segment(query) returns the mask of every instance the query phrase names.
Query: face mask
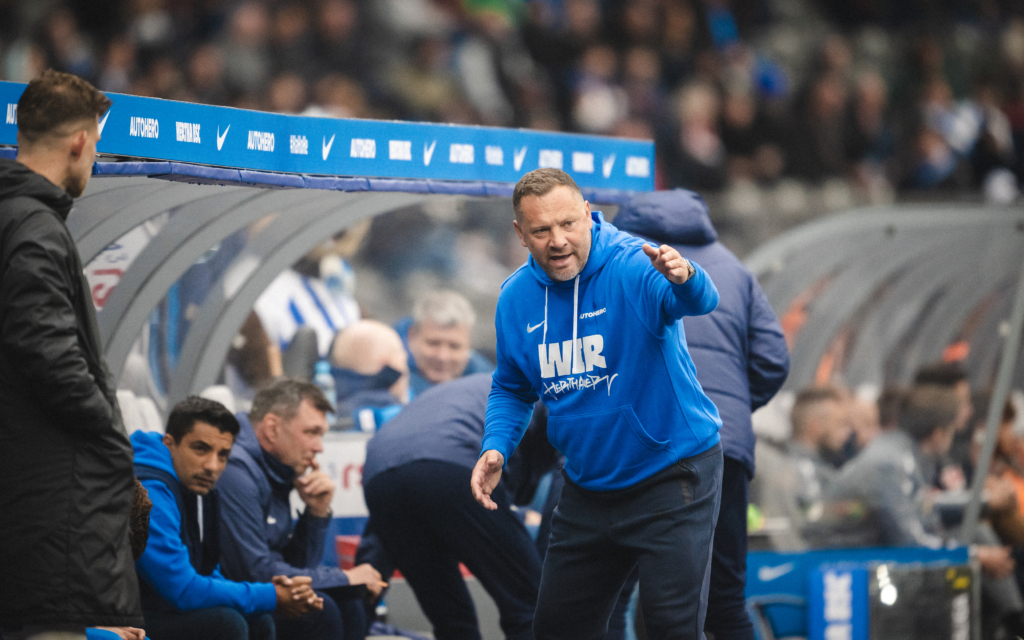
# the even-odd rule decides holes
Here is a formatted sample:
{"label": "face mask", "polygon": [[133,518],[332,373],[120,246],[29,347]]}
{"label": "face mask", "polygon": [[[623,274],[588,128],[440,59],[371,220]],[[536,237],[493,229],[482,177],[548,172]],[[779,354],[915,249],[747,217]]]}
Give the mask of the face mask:
{"label": "face mask", "polygon": [[332,367],[331,372],[335,380],[336,391],[338,399],[345,399],[361,391],[384,390],[388,389],[401,378],[402,373],[386,364],[377,374],[366,375],[347,369]]}

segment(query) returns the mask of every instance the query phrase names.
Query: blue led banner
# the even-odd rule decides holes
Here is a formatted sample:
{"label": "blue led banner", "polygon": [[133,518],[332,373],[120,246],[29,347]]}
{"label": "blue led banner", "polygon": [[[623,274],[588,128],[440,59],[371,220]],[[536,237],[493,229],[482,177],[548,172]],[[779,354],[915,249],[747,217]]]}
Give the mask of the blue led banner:
{"label": "blue led banner", "polygon": [[[571,174],[581,187],[647,192],[654,189],[654,142],[512,129],[405,122],[323,118],[283,115],[108,93],[114,104],[100,120],[102,138],[97,148],[103,154],[185,162],[222,167],[318,175],[515,182],[526,172],[541,167],[559,167]],[[0,81],[0,102],[7,115],[0,125],[0,144],[16,145],[17,103],[25,85]]]}

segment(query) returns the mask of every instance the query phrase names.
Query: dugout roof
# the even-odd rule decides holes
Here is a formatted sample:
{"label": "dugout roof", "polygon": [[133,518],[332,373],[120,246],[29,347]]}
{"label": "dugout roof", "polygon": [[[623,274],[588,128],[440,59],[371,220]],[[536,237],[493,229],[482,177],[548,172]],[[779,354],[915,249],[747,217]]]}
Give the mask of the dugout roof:
{"label": "dugout roof", "polygon": [[[436,198],[509,197],[519,176],[538,167],[560,167],[572,175],[591,202],[618,205],[634,192],[653,190],[654,147],[652,142],[534,131],[434,124],[291,116],[112,94],[113,107],[100,118],[101,136],[93,178],[67,220],[86,265],[128,232],[163,214],[173,213],[122,273],[98,316],[107,363],[118,380],[133,345],[172,286],[212,248],[274,212],[273,221],[246,240],[244,248],[212,286],[193,315],[175,356],[175,367],[165,385],[170,403],[215,384],[233,339],[261,293],[275,277],[317,245],[361,220]],[[0,101],[7,117],[0,124],[0,156],[15,157],[17,138],[17,102],[24,84],[0,82]]]}

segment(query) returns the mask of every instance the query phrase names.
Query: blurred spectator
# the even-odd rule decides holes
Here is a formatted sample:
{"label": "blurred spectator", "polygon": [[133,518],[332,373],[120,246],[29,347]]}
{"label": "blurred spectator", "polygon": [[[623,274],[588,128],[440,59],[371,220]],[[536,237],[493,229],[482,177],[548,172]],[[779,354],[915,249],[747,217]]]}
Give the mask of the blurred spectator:
{"label": "blurred spectator", "polygon": [[852,432],[847,413],[848,405],[843,393],[835,387],[821,386],[806,388],[798,393],[791,412],[792,435],[786,449],[803,481],[796,499],[807,521],[816,521],[821,518],[825,492],[836,474],[836,467],[829,461],[839,459],[844,445]]}
{"label": "blurred spectator", "polygon": [[848,114],[848,122],[846,126],[846,155],[852,166],[854,179],[862,188],[873,189],[880,182],[887,182],[887,163],[895,153],[896,140],[894,128],[889,116],[886,84],[881,75],[872,69],[861,73],[856,80],[853,99]]}
{"label": "blurred spectator", "polygon": [[271,81],[268,92],[269,110],[277,113],[298,114],[305,110],[307,98],[306,85],[304,81],[297,73],[286,72],[277,76]]}
{"label": "blurred spectator", "polygon": [[659,121],[662,115],[664,94],[661,84],[661,64],[656,52],[649,47],[637,46],[628,50],[624,56],[623,75],[623,85],[628,100],[630,117],[651,121]]}
{"label": "blurred spectator", "polygon": [[337,398],[337,412],[339,429],[352,424],[358,429],[373,432],[396,415],[410,398],[408,356],[401,338],[391,327],[374,320],[361,320],[339,332],[331,348],[330,360]]}
{"label": "blurred spectator", "polygon": [[820,76],[811,83],[803,105],[796,113],[791,128],[790,143],[787,158],[787,173],[814,182],[846,175],[846,126],[847,90],[844,78],[838,72],[830,72]]}
{"label": "blurred spectator", "polygon": [[211,44],[198,47],[192,54],[189,60],[187,69],[189,84],[198,102],[209,104],[225,104],[229,98],[224,76],[223,54],[218,46]]}
{"label": "blurred spectator", "polygon": [[289,72],[302,75],[307,79],[314,75],[315,69],[311,68],[310,61],[315,59],[309,9],[307,4],[295,0],[278,6],[274,14],[271,29],[271,48],[273,55],[273,67],[278,73]]}
{"label": "blurred spectator", "polygon": [[702,34],[699,29],[700,22],[693,3],[688,0],[671,0],[665,3],[663,21],[661,26],[660,53],[662,60],[663,80],[668,87],[676,86],[693,70],[695,54],[701,45],[700,38]]}
{"label": "blurred spectator", "polygon": [[166,0],[131,0],[130,5],[130,21],[127,29],[130,40],[138,50],[144,64],[153,56],[168,53],[173,46],[176,37],[175,26],[171,15],[166,6]]}
{"label": "blurred spectator", "polygon": [[316,5],[314,24],[315,36],[313,40],[314,52],[314,67],[320,75],[332,73],[358,77],[366,81],[370,74],[360,53],[365,44],[361,36],[360,29],[358,7],[352,0],[320,0]]}
{"label": "blurred spectator", "polygon": [[344,261],[335,253],[336,245],[329,241],[311,250],[303,259],[276,277],[256,301],[254,308],[268,337],[283,350],[287,347],[299,326],[308,326],[316,330],[319,358],[326,358],[332,341],[338,331],[358,320],[360,316],[358,305],[352,296],[351,283],[347,285],[340,278],[336,283],[326,277],[328,268],[344,273]]}
{"label": "blurred spectator", "polygon": [[872,402],[854,395],[848,395],[847,400],[847,418],[850,423],[852,432],[844,448],[843,460],[848,460],[864,449],[871,441],[881,433],[881,425],[879,419],[879,408],[877,402]]}
{"label": "blurred spectator", "polygon": [[90,44],[79,28],[73,13],[68,8],[59,8],[48,17],[45,26],[45,42],[47,58],[53,68],[70,73],[86,79],[92,79],[96,70]]}
{"label": "blurred spectator", "polygon": [[726,150],[718,131],[720,116],[720,99],[714,85],[697,81],[684,86],[674,97],[674,118],[669,139],[662,146],[667,186],[673,187],[678,186],[699,190],[704,189],[721,189],[726,183],[727,157]]}
{"label": "blurred spectator", "polygon": [[472,331],[476,321],[476,315],[468,299],[453,291],[440,290],[425,294],[415,302],[411,318],[399,322],[398,330],[406,344],[409,354],[410,387],[413,395],[417,395],[431,386],[476,373],[488,373],[494,370],[493,365],[482,356],[472,349]]}
{"label": "blurred spectator", "polygon": [[576,67],[572,103],[572,121],[574,126],[582,131],[592,133],[606,133],[628,114],[628,98],[624,91],[615,81],[619,71],[619,62],[617,54],[610,46],[596,44],[587,48],[583,53]]}
{"label": "blurred spectator", "polygon": [[781,175],[785,161],[785,156],[776,138],[773,125],[758,106],[754,95],[745,90],[734,90],[726,94],[721,115],[721,138],[728,156],[728,174],[731,181],[745,181],[772,182]]}
{"label": "blurred spectator", "polygon": [[[302,111],[303,100],[287,74],[296,74],[306,83],[311,115],[390,118],[557,129],[617,135],[623,122],[634,121],[656,131],[658,143],[657,185],[729,191],[734,214],[759,208],[804,214],[834,208],[841,180],[855,203],[887,202],[915,191],[950,190],[1006,205],[1020,196],[1024,167],[1024,21],[1011,2],[956,7],[938,4],[923,12],[873,2],[842,10],[832,2],[802,0],[769,10],[768,4],[679,0],[536,0],[528,2],[435,2],[427,0],[254,0],[173,3],[166,0],[126,0],[117,20],[106,19],[111,0],[86,7],[49,0],[36,3],[0,3],[2,74],[8,80],[28,81],[48,66],[71,70],[116,91],[283,112]],[[757,185],[773,186],[783,173],[799,181],[824,182],[822,197],[760,198]],[[805,193],[804,187],[786,182],[786,193]],[[790,85],[806,87],[793,96]]]}
{"label": "blurred spectator", "polygon": [[432,36],[426,36],[415,40],[410,46],[410,53],[393,62],[393,67],[387,75],[389,85],[388,89],[406,105],[410,116],[416,120],[435,121],[452,121],[451,112],[452,103],[464,100],[452,68],[452,46],[446,39]]}
{"label": "blurred spectator", "polygon": [[306,115],[319,115],[338,118],[364,118],[369,116],[369,112],[365,93],[359,84],[350,78],[337,74],[328,74],[320,79],[315,86],[314,91],[315,105],[306,111]]}
{"label": "blurred spectator", "polygon": [[877,406],[877,412],[880,431],[884,432],[893,431],[897,429],[899,425],[899,414],[907,394],[907,389],[894,385],[884,387],[876,402]]}
{"label": "blurred spectator", "polygon": [[270,75],[270,58],[268,46],[269,20],[265,6],[253,0],[238,5],[231,17],[223,47],[225,78],[227,84],[231,90],[251,95],[257,95],[264,90]]}
{"label": "blurred spectator", "polygon": [[[941,544],[937,515],[925,506],[933,489],[926,472],[931,460],[944,455],[952,442],[958,406],[957,398],[952,390],[934,385],[918,385],[909,391],[900,413],[899,430],[880,434],[855,458],[845,467],[827,492],[830,510],[845,516],[864,518],[860,532],[864,536],[863,545],[878,544],[887,546],[916,545],[936,547]],[[857,507],[850,507],[849,513],[843,513],[835,504],[857,503]]]}
{"label": "blurred spectator", "polygon": [[930,460],[931,465],[924,470],[926,479],[936,487],[948,490],[963,489],[971,466],[970,453],[972,434],[967,428],[974,412],[971,389],[967,374],[962,365],[956,362],[941,362],[923,366],[915,375],[914,384],[935,385],[953,390],[957,399],[957,414],[954,426],[954,439],[949,451],[939,459]]}
{"label": "blurred spectator", "polygon": [[132,76],[135,72],[136,47],[128,38],[119,37],[112,40],[108,45],[103,67],[98,78],[98,88],[104,91],[122,93],[128,90]]}

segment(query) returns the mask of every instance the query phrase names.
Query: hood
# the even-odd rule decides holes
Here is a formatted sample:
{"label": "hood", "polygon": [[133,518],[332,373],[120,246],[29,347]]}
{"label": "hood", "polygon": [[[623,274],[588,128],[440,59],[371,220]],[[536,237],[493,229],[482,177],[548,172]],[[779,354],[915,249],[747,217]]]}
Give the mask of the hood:
{"label": "hood", "polygon": [[718,237],[709,217],[708,207],[702,198],[694,192],[682,189],[675,189],[670,191],[659,191],[639,194],[630,199],[620,210],[615,219],[615,225],[621,230],[632,234],[646,237],[663,244],[673,244],[695,246],[703,246],[715,242]]}
{"label": "hood", "polygon": [[239,412],[234,415],[240,423],[240,430],[235,442],[234,447],[245,451],[256,460],[259,460],[262,455],[262,450],[256,437],[247,413],[243,412]]}
{"label": "hood", "polygon": [[165,471],[177,478],[169,449],[163,442],[163,434],[145,431],[135,431],[130,438],[134,451],[134,464],[139,465],[144,465]]}
{"label": "hood", "polygon": [[36,173],[17,161],[5,159],[0,159],[0,200],[22,196],[37,199],[60,215],[65,221],[73,205],[73,199],[64,190],[57,186],[41,175]]}
{"label": "hood", "polygon": [[590,254],[582,271],[576,278],[562,282],[554,282],[530,254],[526,263],[535,278],[543,287],[572,287],[576,279],[586,280],[592,275],[600,270],[618,247],[618,243],[614,241],[617,231],[616,227],[605,221],[601,211],[591,211],[593,223],[591,232],[592,240]]}

